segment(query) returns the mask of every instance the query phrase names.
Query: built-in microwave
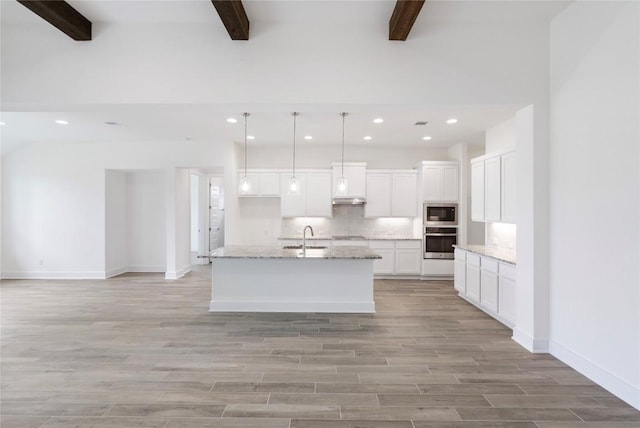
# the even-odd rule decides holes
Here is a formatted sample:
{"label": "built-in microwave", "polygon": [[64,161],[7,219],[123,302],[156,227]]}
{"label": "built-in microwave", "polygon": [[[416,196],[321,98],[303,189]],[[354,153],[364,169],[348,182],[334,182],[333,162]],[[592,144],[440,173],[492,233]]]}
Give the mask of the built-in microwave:
{"label": "built-in microwave", "polygon": [[454,203],[425,203],[423,213],[424,211],[423,224],[426,226],[454,226],[458,224],[457,212],[458,210],[458,204]]}

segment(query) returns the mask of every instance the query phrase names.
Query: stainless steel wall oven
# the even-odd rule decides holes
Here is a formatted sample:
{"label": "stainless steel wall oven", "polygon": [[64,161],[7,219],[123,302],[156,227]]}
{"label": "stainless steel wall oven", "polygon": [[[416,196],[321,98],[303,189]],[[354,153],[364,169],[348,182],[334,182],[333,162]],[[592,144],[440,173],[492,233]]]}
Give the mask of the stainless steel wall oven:
{"label": "stainless steel wall oven", "polygon": [[457,243],[457,227],[424,227],[424,259],[454,259],[454,250],[453,246]]}

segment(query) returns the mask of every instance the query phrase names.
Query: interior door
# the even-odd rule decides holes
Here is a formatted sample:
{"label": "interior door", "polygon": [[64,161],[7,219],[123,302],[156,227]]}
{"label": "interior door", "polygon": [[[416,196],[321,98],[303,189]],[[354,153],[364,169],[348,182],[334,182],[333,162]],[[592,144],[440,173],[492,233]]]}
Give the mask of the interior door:
{"label": "interior door", "polygon": [[224,246],[224,209],[223,205],[224,197],[221,177],[210,177],[209,182],[209,210],[208,214],[209,220],[209,251],[211,251]]}

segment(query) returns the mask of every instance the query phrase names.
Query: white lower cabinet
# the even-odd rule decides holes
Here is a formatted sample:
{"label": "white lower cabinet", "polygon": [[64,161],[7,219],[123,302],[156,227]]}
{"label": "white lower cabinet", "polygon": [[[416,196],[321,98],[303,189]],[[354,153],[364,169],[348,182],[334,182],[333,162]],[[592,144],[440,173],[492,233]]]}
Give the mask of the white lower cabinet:
{"label": "white lower cabinet", "polygon": [[421,271],[421,240],[373,240],[369,242],[370,248],[383,257],[374,261],[374,274],[379,275],[420,275]]}
{"label": "white lower cabinet", "polygon": [[331,244],[333,247],[337,247],[342,246],[342,247],[349,246],[357,246],[368,247],[370,241],[366,240],[353,240],[343,239],[341,240],[333,240],[332,239]]}
{"label": "white lower cabinet", "polygon": [[466,297],[476,302],[480,302],[480,257],[474,254],[467,254],[466,271]]}
{"label": "white lower cabinet", "polygon": [[458,250],[455,250],[454,271],[454,287],[459,293],[464,294],[466,293],[466,252]]}
{"label": "white lower cabinet", "polygon": [[374,274],[379,275],[394,275],[395,257],[395,241],[370,241],[370,247],[383,258],[374,260],[373,265]]}
{"label": "white lower cabinet", "polygon": [[421,250],[421,242],[416,240],[417,241],[396,241],[395,256],[395,274],[400,275],[421,275],[421,263],[422,259]]}
{"label": "white lower cabinet", "polygon": [[503,263],[500,263],[499,270],[499,297],[498,314],[509,324],[514,325],[516,320],[516,275],[515,268],[511,265]]}
{"label": "white lower cabinet", "polygon": [[514,265],[507,263],[501,262],[491,257],[483,256],[456,248],[455,255],[454,288],[458,291],[460,296],[472,303],[509,327],[514,327],[516,319],[516,270]]}
{"label": "white lower cabinet", "polygon": [[481,291],[480,302],[482,306],[491,311],[498,312],[498,264],[495,260],[491,260],[486,258],[482,258],[481,263],[481,277],[480,281],[481,285]]}

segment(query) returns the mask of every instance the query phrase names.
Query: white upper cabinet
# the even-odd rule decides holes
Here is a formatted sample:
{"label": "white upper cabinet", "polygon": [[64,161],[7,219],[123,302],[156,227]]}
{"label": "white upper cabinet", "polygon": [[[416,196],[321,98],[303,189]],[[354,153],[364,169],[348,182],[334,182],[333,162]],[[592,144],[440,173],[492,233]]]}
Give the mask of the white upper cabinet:
{"label": "white upper cabinet", "polygon": [[481,221],[511,223],[516,223],[517,165],[516,151],[502,154],[487,155],[471,160],[471,218],[475,221]]}
{"label": "white upper cabinet", "polygon": [[441,195],[442,201],[458,201],[459,197],[459,169],[458,164],[454,166],[446,166],[442,167],[442,174]]}
{"label": "white upper cabinet", "polygon": [[442,188],[443,182],[442,178],[443,172],[441,167],[437,166],[432,166],[430,167],[423,167],[423,201],[439,201],[442,193]]}
{"label": "white upper cabinet", "polygon": [[302,217],[306,216],[306,174],[296,174],[297,183],[300,191],[294,194],[289,191],[289,181],[291,177],[291,174],[282,173],[281,176],[281,216],[285,218],[292,217]]}
{"label": "white upper cabinet", "polygon": [[[259,174],[248,171],[245,176],[244,171],[238,174],[238,197],[252,197],[259,196]],[[241,187],[246,176],[247,186],[245,187]]]}
{"label": "white upper cabinet", "polygon": [[412,170],[394,171],[374,170],[366,173],[366,194],[365,217],[371,218],[382,217],[416,217],[417,172]]}
{"label": "white upper cabinet", "polygon": [[501,220],[501,160],[499,156],[485,160],[485,220],[491,222],[497,222]]}
{"label": "white upper cabinet", "polygon": [[502,156],[501,163],[501,184],[502,190],[501,194],[502,200],[501,212],[502,222],[509,223],[516,223],[517,187],[517,159],[515,151]]}
{"label": "white upper cabinet", "polygon": [[331,173],[327,172],[309,173],[306,174],[306,216],[311,217],[332,217],[331,182],[332,178]]}
{"label": "white upper cabinet", "polygon": [[366,163],[362,162],[344,162],[344,177],[346,181],[346,190],[344,193],[340,192],[338,186],[343,173],[342,163],[336,162],[338,163],[332,163],[332,193],[333,197],[342,198],[365,198],[366,194]]}
{"label": "white upper cabinet", "polygon": [[415,171],[404,173],[396,173],[392,174],[391,210],[391,217],[416,217],[417,208],[416,200],[417,192],[417,172]]}
{"label": "white upper cabinet", "polygon": [[457,162],[441,161],[423,161],[421,164],[421,178],[422,196],[423,202],[457,202],[459,198],[459,166]]}
{"label": "white upper cabinet", "polygon": [[289,189],[289,181],[291,177],[291,173],[284,173],[280,175],[281,185],[281,215],[283,218],[298,217],[332,217],[331,186],[331,173],[328,171],[308,172],[302,172],[296,173],[296,178],[298,183],[299,191],[293,194]]}
{"label": "white upper cabinet", "polygon": [[280,197],[280,173],[276,172],[264,172],[259,174],[259,192],[261,196]]}
{"label": "white upper cabinet", "polygon": [[241,186],[245,175],[243,170],[238,175],[238,197],[280,197],[280,174],[277,172],[253,170],[248,169],[246,174],[248,185],[248,187],[245,191]]}
{"label": "white upper cabinet", "polygon": [[392,175],[388,173],[369,173],[366,174],[366,197],[367,203],[365,204],[364,213],[365,217],[391,217],[391,203],[392,181]]}
{"label": "white upper cabinet", "polygon": [[471,162],[471,219],[474,221],[484,221],[485,217],[485,182],[484,177],[485,173],[484,168],[484,161]]}

